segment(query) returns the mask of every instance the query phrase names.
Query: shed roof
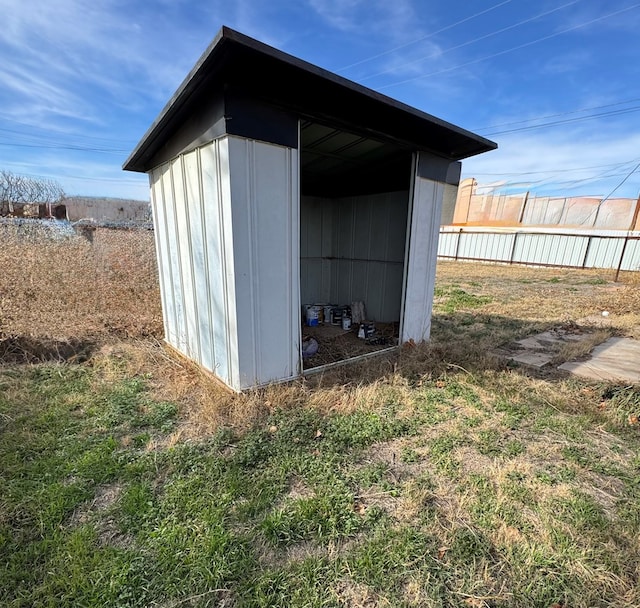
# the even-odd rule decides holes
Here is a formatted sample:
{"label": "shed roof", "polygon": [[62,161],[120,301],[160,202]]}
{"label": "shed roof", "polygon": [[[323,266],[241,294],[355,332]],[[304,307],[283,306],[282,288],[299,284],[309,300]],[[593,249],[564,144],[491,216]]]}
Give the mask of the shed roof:
{"label": "shed roof", "polygon": [[255,99],[303,119],[332,124],[413,149],[426,150],[454,161],[494,149],[498,146],[491,141],[347,79],[276,49],[224,26],[152,124],[123,165],[124,170],[144,172],[150,170],[153,157],[172,137],[183,123],[201,108],[213,87],[241,91],[244,96]]}

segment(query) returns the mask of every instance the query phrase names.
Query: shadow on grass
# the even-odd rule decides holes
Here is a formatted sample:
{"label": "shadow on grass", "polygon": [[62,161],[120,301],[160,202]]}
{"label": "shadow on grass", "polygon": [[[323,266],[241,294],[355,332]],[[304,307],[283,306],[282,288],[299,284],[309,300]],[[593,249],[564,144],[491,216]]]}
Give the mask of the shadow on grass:
{"label": "shadow on grass", "polygon": [[96,348],[96,342],[74,338],[59,340],[26,336],[4,336],[0,335],[0,364],[31,364],[36,363],[63,362],[84,363],[90,358]]}

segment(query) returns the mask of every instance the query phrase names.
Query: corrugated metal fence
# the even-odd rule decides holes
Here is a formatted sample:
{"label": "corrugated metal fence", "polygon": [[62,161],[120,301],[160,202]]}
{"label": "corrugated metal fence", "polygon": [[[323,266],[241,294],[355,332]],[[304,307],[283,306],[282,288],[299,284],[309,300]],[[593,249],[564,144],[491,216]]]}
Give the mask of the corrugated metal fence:
{"label": "corrugated metal fence", "polygon": [[598,268],[636,271],[640,269],[640,231],[628,232],[608,230],[564,230],[525,228],[499,228],[442,226],[440,232],[438,255],[440,259],[498,262],[504,263],[579,268]]}

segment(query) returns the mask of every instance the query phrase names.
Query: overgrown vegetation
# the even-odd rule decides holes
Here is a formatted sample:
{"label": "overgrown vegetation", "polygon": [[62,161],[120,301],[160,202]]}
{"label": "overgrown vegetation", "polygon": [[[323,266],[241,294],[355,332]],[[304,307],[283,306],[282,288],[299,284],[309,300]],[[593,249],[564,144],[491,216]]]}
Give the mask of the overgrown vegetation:
{"label": "overgrown vegetation", "polygon": [[[633,286],[600,283],[598,274],[449,264],[439,266],[437,305],[431,345],[404,348],[399,354],[340,369],[312,379],[231,396],[192,367],[169,356],[155,340],[160,322],[149,262],[123,256],[119,279],[95,270],[95,290],[102,296],[57,303],[76,323],[25,308],[26,325],[19,314],[4,318],[0,331],[18,341],[27,357],[7,356],[0,373],[0,605],[14,608],[37,606],[177,607],[188,606],[312,606],[575,607],[640,605],[640,393],[637,387],[584,382],[550,371],[535,373],[508,366],[488,353],[501,343],[559,324],[609,310],[613,326],[605,330],[633,335],[639,323]],[[21,283],[13,267],[0,280],[4,311],[15,311],[14,302],[42,302],[55,283],[40,274],[52,266],[31,264]],[[82,270],[69,259],[70,273],[59,280],[59,292],[74,295],[82,284]],[[79,244],[90,270],[91,244]],[[77,340],[76,353],[59,350]]]}

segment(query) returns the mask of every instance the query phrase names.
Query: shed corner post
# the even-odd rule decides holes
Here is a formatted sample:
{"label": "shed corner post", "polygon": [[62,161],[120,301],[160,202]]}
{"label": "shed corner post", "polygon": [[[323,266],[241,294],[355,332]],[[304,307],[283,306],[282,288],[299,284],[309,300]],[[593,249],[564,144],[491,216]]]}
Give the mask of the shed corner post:
{"label": "shed corner post", "polygon": [[405,287],[403,295],[402,322],[400,342],[404,343],[409,341],[422,342],[429,339],[430,335],[438,246],[443,203],[447,187],[458,187],[461,169],[461,164],[423,152],[417,152],[415,156],[410,206],[409,226],[407,232],[407,250],[405,268]]}

